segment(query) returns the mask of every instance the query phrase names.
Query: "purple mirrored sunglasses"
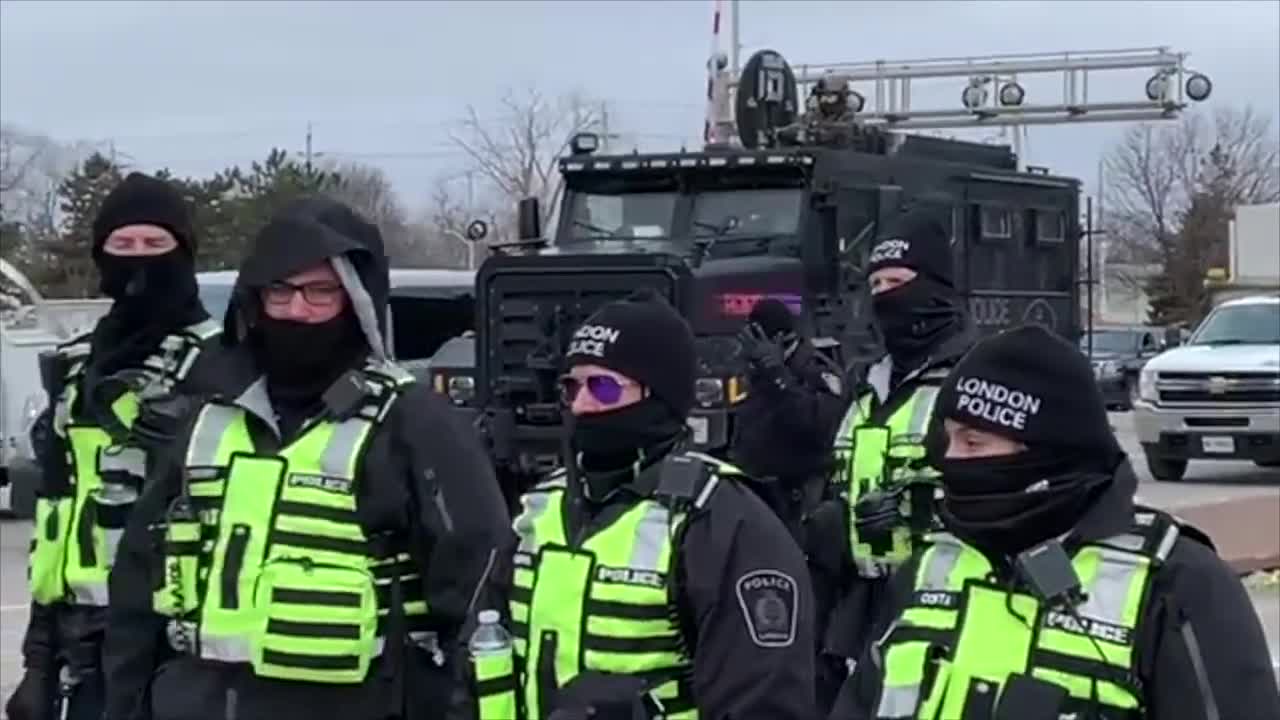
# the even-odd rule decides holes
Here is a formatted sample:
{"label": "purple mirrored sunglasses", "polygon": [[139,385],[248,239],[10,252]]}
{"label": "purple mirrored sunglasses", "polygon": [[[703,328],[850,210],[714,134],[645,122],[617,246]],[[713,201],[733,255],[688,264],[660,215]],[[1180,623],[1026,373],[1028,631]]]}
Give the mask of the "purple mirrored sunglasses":
{"label": "purple mirrored sunglasses", "polygon": [[615,404],[621,400],[626,383],[610,375],[599,374],[589,376],[583,381],[572,376],[564,376],[560,377],[561,398],[564,405],[571,405],[578,394],[584,386],[594,399],[602,404],[609,405]]}

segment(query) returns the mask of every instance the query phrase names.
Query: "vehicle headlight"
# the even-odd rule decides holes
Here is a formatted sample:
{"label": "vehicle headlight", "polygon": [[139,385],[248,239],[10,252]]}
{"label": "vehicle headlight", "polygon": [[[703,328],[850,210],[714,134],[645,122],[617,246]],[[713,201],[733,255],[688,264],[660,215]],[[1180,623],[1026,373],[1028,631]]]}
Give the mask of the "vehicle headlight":
{"label": "vehicle headlight", "polygon": [[1139,397],[1143,400],[1149,402],[1155,402],[1157,398],[1156,385],[1156,371],[1144,369],[1140,372],[1139,379]]}
{"label": "vehicle headlight", "polygon": [[722,380],[715,378],[699,378],[695,384],[695,398],[699,405],[705,407],[709,407],[721,403],[724,399],[724,384]]}
{"label": "vehicle headlight", "polygon": [[1112,377],[1118,374],[1120,370],[1118,362],[1111,360],[1107,360],[1095,363],[1095,374],[1098,379]]}
{"label": "vehicle headlight", "polygon": [[475,398],[475,382],[473,376],[463,375],[456,375],[448,379],[447,384],[447,395],[454,404],[461,405],[465,405]]}

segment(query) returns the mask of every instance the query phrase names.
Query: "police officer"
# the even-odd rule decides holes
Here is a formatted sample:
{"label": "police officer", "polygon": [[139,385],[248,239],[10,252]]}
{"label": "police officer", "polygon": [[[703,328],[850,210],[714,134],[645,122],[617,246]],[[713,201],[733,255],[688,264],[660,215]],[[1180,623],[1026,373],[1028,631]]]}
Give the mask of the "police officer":
{"label": "police officer", "polygon": [[1280,702],[1264,636],[1245,589],[1203,534],[1162,512],[1135,504],[1136,476],[1112,432],[1088,362],[1072,345],[1037,326],[1026,326],[983,340],[956,366],[942,388],[934,410],[931,449],[945,495],[938,511],[945,527],[894,576],[889,603],[877,624],[878,640],[847,685],[831,718],[982,718],[1036,720],[1071,717],[1164,720],[1261,720],[1280,717]]}
{"label": "police officer", "polygon": [[834,604],[823,631],[824,657],[820,662],[824,700],[829,701],[870,637],[866,631],[872,611],[881,600],[891,568],[911,553],[912,539],[931,525],[929,470],[924,460],[924,431],[938,387],[948,370],[972,342],[959,295],[953,285],[953,266],[949,234],[937,215],[927,208],[912,208],[897,217],[881,231],[869,254],[867,267],[873,313],[887,354],[871,367],[836,433],[837,481],[842,500],[823,505],[810,523],[810,554],[824,606]]}
{"label": "police officer", "polygon": [[[571,430],[569,465],[522,497],[523,511],[513,524],[518,537],[508,611],[522,680],[504,703],[492,702],[486,720],[510,717],[518,700],[521,718],[559,720],[669,718],[805,720],[814,717],[811,633],[814,621],[804,557],[779,520],[740,480],[736,469],[685,448],[686,418],[694,402],[695,354],[691,328],[665,301],[649,292],[601,306],[571,337],[563,386]],[[496,692],[503,685],[487,677]]]}
{"label": "police officer", "polygon": [[168,418],[182,393],[200,393],[214,389],[209,352],[221,326],[210,320],[198,297],[194,263],[196,240],[186,202],[171,185],[140,173],[132,173],[106,196],[92,226],[92,253],[102,292],[113,300],[111,308],[90,333],[74,339],[41,358],[42,375],[50,403],[33,433],[42,467],[30,561],[31,616],[23,646],[25,674],[5,708],[12,720],[38,720],[56,717],[60,703],[68,718],[99,718],[103,710],[103,683],[100,658],[108,593],[107,579],[125,522],[163,437],[176,429],[176,418]]}
{"label": "police officer", "polygon": [[224,339],[231,347],[224,370],[238,379],[235,387],[199,407],[131,518],[111,580],[112,604],[107,642],[108,718],[166,720],[248,718],[440,718],[454,689],[454,648],[479,586],[509,535],[509,517],[490,466],[471,431],[455,425],[447,405],[385,356],[389,276],[382,240],[377,228],[340,203],[322,198],[303,198],[286,207],[263,229],[241,267],[226,316]]}
{"label": "police officer", "polygon": [[738,337],[748,369],[748,395],[739,406],[729,459],[758,482],[752,484],[799,541],[804,516],[816,507],[831,471],[832,440],[845,408],[842,373],[819,353],[808,339],[797,332],[793,313],[777,299],[765,299],[755,306]]}

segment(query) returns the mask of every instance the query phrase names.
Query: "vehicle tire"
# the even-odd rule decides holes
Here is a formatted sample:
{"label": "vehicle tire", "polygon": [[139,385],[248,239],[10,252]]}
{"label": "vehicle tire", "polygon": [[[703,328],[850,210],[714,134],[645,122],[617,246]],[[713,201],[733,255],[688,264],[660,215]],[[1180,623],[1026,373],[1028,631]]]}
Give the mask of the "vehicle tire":
{"label": "vehicle tire", "polygon": [[1145,452],[1146,461],[1149,472],[1155,480],[1166,482],[1179,482],[1185,475],[1188,464],[1187,460],[1168,458],[1162,458]]}
{"label": "vehicle tire", "polygon": [[11,483],[10,507],[12,517],[24,520],[31,519],[35,516],[36,490],[38,479],[36,468],[24,465],[10,470],[8,475]]}

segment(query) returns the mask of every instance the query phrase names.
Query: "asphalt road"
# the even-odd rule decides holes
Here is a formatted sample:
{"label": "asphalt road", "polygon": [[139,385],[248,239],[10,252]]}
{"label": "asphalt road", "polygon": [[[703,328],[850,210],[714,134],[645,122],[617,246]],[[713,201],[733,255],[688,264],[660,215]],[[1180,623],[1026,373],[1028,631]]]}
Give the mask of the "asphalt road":
{"label": "asphalt road", "polygon": [[[1188,505],[1251,497],[1280,496],[1280,473],[1275,470],[1263,471],[1248,463],[1192,463],[1186,479],[1179,483],[1161,483],[1152,480],[1146,471],[1133,433],[1131,415],[1125,413],[1112,415],[1113,426],[1132,458],[1141,480],[1139,494],[1144,501],[1155,506],[1171,509]],[[30,530],[30,522],[0,521],[0,698],[6,699],[21,676],[20,645],[27,618],[26,551]],[[1272,584],[1251,589],[1255,607],[1266,629],[1273,656],[1280,663],[1280,585]],[[1259,531],[1275,533],[1278,527],[1273,526]]]}

